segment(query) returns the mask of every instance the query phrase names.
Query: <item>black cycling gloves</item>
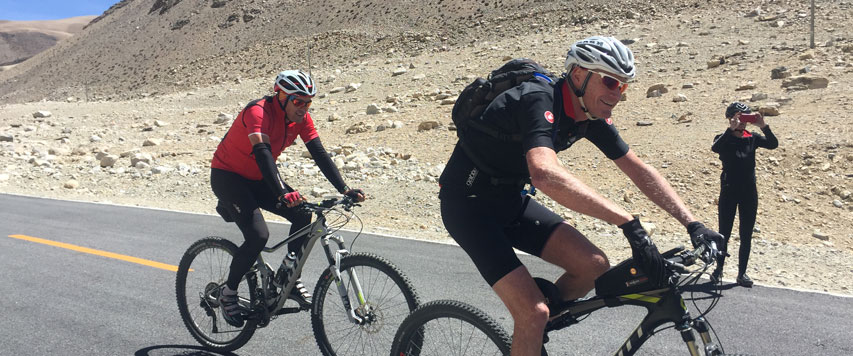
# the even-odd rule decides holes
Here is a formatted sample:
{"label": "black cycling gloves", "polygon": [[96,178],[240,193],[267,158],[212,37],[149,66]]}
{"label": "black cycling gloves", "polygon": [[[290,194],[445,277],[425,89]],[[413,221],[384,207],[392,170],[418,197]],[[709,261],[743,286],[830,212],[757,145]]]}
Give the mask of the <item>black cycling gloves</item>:
{"label": "black cycling gloves", "polygon": [[[718,266],[722,266],[723,261],[728,254],[726,253],[725,238],[719,233],[707,228],[701,222],[695,221],[688,224],[687,227],[688,232],[691,238],[691,242],[694,247],[695,248],[702,244],[708,245],[711,256],[716,255]],[[710,242],[715,242],[716,245],[713,249],[710,245]]]}
{"label": "black cycling gloves", "polygon": [[667,281],[667,274],[665,268],[663,259],[657,248],[651,240],[646,231],[642,226],[638,218],[636,218],[628,222],[618,226],[621,229],[628,240],[632,249],[632,256],[637,264],[648,276],[650,283],[660,286],[664,285]]}
{"label": "black cycling gloves", "polygon": [[363,190],[361,189],[351,189],[347,186],[344,195],[345,195],[349,197],[354,201],[356,202],[360,202],[364,200],[365,195]]}
{"label": "black cycling gloves", "polygon": [[715,242],[719,248],[724,239],[722,235],[706,227],[702,223],[698,221],[694,221],[687,225],[687,230],[691,238],[691,242],[694,247],[698,247],[701,243]]}

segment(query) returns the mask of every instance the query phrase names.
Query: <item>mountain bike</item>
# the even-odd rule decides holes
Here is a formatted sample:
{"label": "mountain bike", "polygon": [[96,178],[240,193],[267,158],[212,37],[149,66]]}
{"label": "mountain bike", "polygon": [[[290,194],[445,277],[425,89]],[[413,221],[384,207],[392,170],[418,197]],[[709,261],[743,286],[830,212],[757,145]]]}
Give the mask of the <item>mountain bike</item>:
{"label": "mountain bike", "polygon": [[[193,337],[207,349],[218,352],[233,351],[245,345],[259,328],[265,327],[278,316],[310,310],[312,326],[317,344],[324,355],[377,355],[386,353],[399,324],[419,304],[418,297],[408,278],[386,259],[370,253],[351,253],[345,247],[343,237],[336,233],[354,217],[353,207],[359,205],[346,196],[341,199],[327,199],[318,204],[303,202],[301,206],[316,215],[313,222],[271,247],[263,249],[255,264],[243,277],[238,288],[240,306],[249,312],[244,327],[233,327],[224,321],[218,301],[219,290],[227,278],[231,261],[238,248],[232,241],[218,237],[207,237],[192,244],[184,254],[179,265],[176,282],[176,298],[181,317]],[[299,305],[296,301],[286,302],[316,241],[321,241],[329,266],[321,274],[316,284],[311,305]],[[272,253],[289,242],[306,235],[307,240],[291,262],[286,255],[277,271],[263,260],[264,253]],[[361,234],[360,229],[353,241]]]}
{"label": "mountain bike", "polygon": [[[544,330],[542,355],[548,355],[543,343],[549,342],[548,332],[559,330],[580,322],[593,312],[602,308],[629,305],[641,306],[647,308],[647,315],[614,355],[634,355],[638,348],[653,335],[663,330],[658,327],[668,324],[678,330],[691,356],[708,355],[725,355],[715,331],[716,343],[711,336],[712,328],[705,316],[717,303],[721,295],[718,290],[711,297],[710,305],[695,317],[689,312],[682,294],[687,286],[697,284],[701,276],[715,261],[718,253],[715,244],[703,244],[688,252],[681,246],[663,253],[670,275],[666,288],[654,288],[630,258],[613,267],[595,281],[595,295],[588,298],[569,301],[560,300],[559,292],[554,284],[541,278],[535,278],[538,286],[546,297],[550,311],[549,321]],[[396,333],[390,356],[413,356],[510,355],[511,337],[496,321],[477,308],[462,302],[449,300],[440,300],[423,304],[405,319]],[[700,349],[696,342],[694,330],[698,331],[704,347]],[[703,262],[700,269],[689,270],[685,267],[694,265],[698,261]]]}

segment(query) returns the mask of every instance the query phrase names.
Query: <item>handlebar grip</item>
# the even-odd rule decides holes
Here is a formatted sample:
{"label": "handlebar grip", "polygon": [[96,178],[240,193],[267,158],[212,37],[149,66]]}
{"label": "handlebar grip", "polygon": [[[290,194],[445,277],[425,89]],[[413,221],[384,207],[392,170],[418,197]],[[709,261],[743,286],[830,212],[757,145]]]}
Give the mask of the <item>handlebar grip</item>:
{"label": "handlebar grip", "polygon": [[685,249],[683,245],[678,245],[676,247],[662,253],[661,252],[661,256],[665,259],[675,256],[676,254],[681,252]]}

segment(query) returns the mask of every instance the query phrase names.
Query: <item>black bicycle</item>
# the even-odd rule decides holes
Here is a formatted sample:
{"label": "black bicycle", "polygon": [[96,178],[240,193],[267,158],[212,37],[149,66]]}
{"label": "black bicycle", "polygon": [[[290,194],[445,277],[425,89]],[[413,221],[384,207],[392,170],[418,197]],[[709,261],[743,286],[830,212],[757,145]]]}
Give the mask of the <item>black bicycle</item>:
{"label": "black bicycle", "polygon": [[[264,327],[280,315],[310,310],[313,329],[318,346],[324,355],[377,355],[386,353],[400,323],[420,302],[408,278],[386,259],[369,253],[351,253],[345,247],[343,237],[335,233],[355,217],[353,207],[358,205],[349,196],[341,199],[324,200],[320,204],[302,203],[303,208],[312,212],[316,217],[312,223],[270,248],[264,248],[263,252],[271,253],[298,237],[307,236],[306,242],[298,252],[291,266],[286,266],[286,256],[276,271],[259,256],[257,262],[245,275],[240,284],[239,304],[250,313],[244,327],[236,328],[226,323],[222,317],[217,299],[220,288],[227,278],[231,261],[238,248],[232,241],[218,237],[208,237],[195,242],[185,253],[179,265],[176,282],[177,302],[181,317],[192,335],[200,344],[213,351],[224,352],[236,350],[246,344],[258,328]],[[287,303],[289,295],[313,247],[318,240],[322,243],[329,265],[322,273],[315,286],[313,300],[310,305],[299,305],[294,301]]]}
{"label": "black bicycle", "polygon": [[[718,289],[710,298],[709,306],[697,316],[691,316],[682,296],[687,286],[697,284],[700,278],[714,262],[718,253],[714,244],[708,244],[691,251],[678,247],[662,254],[666,258],[670,276],[667,288],[655,288],[650,286],[646,277],[639,271],[631,258],[612,268],[595,281],[596,295],[585,299],[561,301],[555,284],[540,278],[535,279],[546,298],[551,312],[550,320],[546,326],[542,342],[547,343],[549,339],[548,333],[565,328],[579,322],[591,313],[602,308],[629,305],[642,306],[647,309],[647,314],[640,324],[622,345],[615,355],[634,355],[638,348],[653,335],[663,330],[657,328],[670,323],[678,331],[692,356],[706,355],[711,356],[724,355],[719,339],[714,331],[715,343],[711,336],[713,329],[704,316],[716,305],[721,295]],[[396,334],[390,356],[413,356],[510,355],[511,337],[496,321],[477,308],[459,301],[439,300],[423,304],[404,320]],[[700,348],[697,344],[693,330],[698,331],[704,347]],[[693,265],[701,260],[701,268],[688,271],[687,266]],[[543,345],[542,355],[548,355]],[[697,310],[695,298],[691,298]]]}

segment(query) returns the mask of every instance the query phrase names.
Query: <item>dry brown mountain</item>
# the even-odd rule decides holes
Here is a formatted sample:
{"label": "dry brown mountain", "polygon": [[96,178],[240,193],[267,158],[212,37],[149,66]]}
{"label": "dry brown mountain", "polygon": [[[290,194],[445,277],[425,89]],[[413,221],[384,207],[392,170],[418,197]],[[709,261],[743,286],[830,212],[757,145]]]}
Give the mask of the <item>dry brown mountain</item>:
{"label": "dry brown mountain", "polygon": [[21,62],[53,46],[58,42],[80,32],[95,16],[81,16],[57,20],[29,21],[10,21],[0,20],[0,67],[13,65]]}
{"label": "dry brown mountain", "polygon": [[[266,74],[280,67],[306,66],[306,47],[312,44],[315,64],[338,64],[355,62],[370,54],[380,53],[391,48],[413,55],[494,37],[513,37],[541,31],[540,26],[547,24],[562,27],[594,22],[600,19],[617,19],[640,13],[651,15],[689,10],[704,3],[700,1],[655,1],[630,0],[617,2],[597,0],[570,2],[555,0],[434,0],[412,1],[360,0],[299,1],[217,0],[193,1],[169,0],[123,0],[99,17],[79,35],[0,75],[0,102],[18,102],[71,96],[108,98],[129,97],[143,93],[166,92]],[[47,89],[43,84],[47,78],[64,78],[60,83],[53,81]]]}
{"label": "dry brown mountain", "polygon": [[[449,242],[441,220],[435,182],[457,140],[449,117],[454,99],[474,75],[484,75],[511,57],[530,57],[559,73],[569,43],[594,34],[609,34],[630,44],[638,61],[638,74],[612,118],[631,149],[667,178],[699,219],[716,228],[720,162],[710,148],[713,137],[726,129],[722,110],[734,99],[766,113],[781,146],[757,153],[757,174],[760,203],[749,273],[759,283],[852,293],[853,247],[853,96],[853,39],[846,29],[853,28],[850,0],[816,0],[816,47],[809,49],[809,5],[802,0],[638,1],[403,1],[135,0],[118,3],[77,35],[5,72],[0,72],[0,192],[145,206],[215,214],[208,173],[212,153],[236,113],[249,101],[269,93],[272,76],[284,68],[305,67],[306,43],[313,44],[313,73],[320,93],[311,109],[318,130],[349,185],[365,189],[370,198],[359,211],[366,230]],[[686,243],[684,227],[650,201],[590,143],[583,140],[558,156],[567,169],[602,195],[657,226],[654,240],[663,249]],[[616,226],[572,212],[540,194],[537,199],[567,219],[617,262],[631,253]],[[315,198],[331,188],[299,143],[279,157],[281,173],[290,185]],[[239,240],[237,228],[221,223],[222,233]],[[732,277],[738,263],[727,263],[726,278]],[[733,234],[732,255],[741,241]]]}

